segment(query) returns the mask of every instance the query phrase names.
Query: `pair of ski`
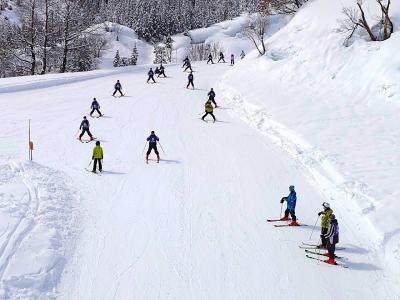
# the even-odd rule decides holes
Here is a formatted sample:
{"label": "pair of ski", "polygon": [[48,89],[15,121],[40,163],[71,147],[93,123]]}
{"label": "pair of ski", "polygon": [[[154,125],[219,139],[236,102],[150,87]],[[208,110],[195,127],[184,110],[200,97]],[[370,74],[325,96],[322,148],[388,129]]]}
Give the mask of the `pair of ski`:
{"label": "pair of ski", "polygon": [[[309,226],[305,224],[299,224],[294,226],[289,224],[274,224],[274,227],[290,227]],[[280,222],[291,221],[291,219],[286,220],[276,219],[267,219],[267,222]]]}
{"label": "pair of ski", "polygon": [[86,171],[91,173],[95,175],[102,176],[101,172],[94,172],[91,170],[87,168],[85,168]]}
{"label": "pair of ski", "polygon": [[77,139],[82,143],[89,143],[96,140],[96,138],[94,138],[91,140],[82,140],[78,138]]}
{"label": "pair of ski", "polygon": [[[299,248],[304,249],[310,250],[314,250],[321,249],[320,246],[321,245],[314,244],[310,244],[302,242],[302,245],[299,245]],[[336,247],[336,250],[343,250],[346,248],[342,247]]]}
{"label": "pair of ski", "polygon": [[[316,250],[320,249],[319,245],[312,244],[308,244],[303,242],[302,245],[304,246],[299,246],[299,248],[304,249],[307,258],[315,260],[328,264],[325,260],[311,255],[324,256],[326,256],[322,253],[321,253],[314,251],[310,251],[312,250]],[[348,268],[348,266],[340,263],[335,262],[335,264],[331,264],[337,266],[344,268]],[[338,256],[335,255],[335,258],[338,259],[346,260],[346,258]],[[336,247],[336,250],[342,250],[346,248],[340,247]]]}

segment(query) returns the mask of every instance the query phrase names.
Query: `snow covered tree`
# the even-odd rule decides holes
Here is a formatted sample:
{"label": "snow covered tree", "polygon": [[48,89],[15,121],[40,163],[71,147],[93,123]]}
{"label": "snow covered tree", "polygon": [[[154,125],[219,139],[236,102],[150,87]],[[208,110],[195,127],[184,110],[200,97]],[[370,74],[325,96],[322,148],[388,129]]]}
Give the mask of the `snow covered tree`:
{"label": "snow covered tree", "polygon": [[115,67],[119,67],[121,64],[121,59],[119,54],[119,50],[118,49],[114,58],[113,65]]}
{"label": "snow covered tree", "polygon": [[259,12],[256,14],[248,16],[248,20],[246,25],[243,30],[243,36],[252,41],[260,55],[264,55],[266,52],[266,48],[264,40],[265,33],[268,22],[268,12]]}
{"label": "snow covered tree", "polygon": [[167,63],[165,47],[163,46],[158,45],[154,47],[154,52],[153,50],[154,56],[154,61],[152,61],[156,64],[163,63]]}
{"label": "snow covered tree", "polygon": [[169,34],[168,36],[164,37],[165,51],[167,58],[168,62],[171,62],[172,60],[173,43],[174,41]]}
{"label": "snow covered tree", "polygon": [[137,64],[138,56],[138,52],[136,44],[135,44],[134,48],[133,48],[129,64],[131,65],[135,65]]}

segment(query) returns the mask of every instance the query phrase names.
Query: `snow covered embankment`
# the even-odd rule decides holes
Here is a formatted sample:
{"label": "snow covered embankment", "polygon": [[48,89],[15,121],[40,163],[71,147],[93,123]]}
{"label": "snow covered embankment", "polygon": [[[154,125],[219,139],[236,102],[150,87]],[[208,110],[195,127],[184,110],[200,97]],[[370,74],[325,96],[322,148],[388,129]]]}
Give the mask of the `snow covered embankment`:
{"label": "snow covered embankment", "polygon": [[[337,1],[318,0],[310,2],[301,9],[287,26],[266,41],[268,53],[260,59],[254,52],[224,76],[217,89],[224,102],[231,106],[241,118],[274,140],[306,168],[314,181],[332,204],[338,217],[350,219],[355,228],[367,228],[370,242],[375,244],[375,250],[381,253],[387,267],[399,276],[400,264],[400,222],[397,216],[400,206],[398,201],[400,194],[398,190],[400,159],[400,134],[398,130],[398,117],[400,113],[400,73],[398,69],[400,58],[397,53],[400,39],[400,31],[395,32],[391,38],[384,42],[368,42],[358,37],[350,47],[343,47],[344,35],[337,32],[338,20],[343,19],[342,8],[354,5],[354,1],[347,0]],[[400,20],[400,3],[392,3],[393,20]],[[369,16],[373,19],[376,1],[365,1]],[[249,81],[242,80],[251,74],[255,76]]]}
{"label": "snow covered embankment", "polygon": [[38,299],[42,297],[49,299],[55,298],[56,292],[56,287],[64,267],[68,253],[72,246],[67,244],[74,233],[73,227],[74,223],[72,212],[74,203],[77,199],[77,195],[64,175],[58,172],[31,162],[21,163],[14,161],[0,164],[0,299]]}

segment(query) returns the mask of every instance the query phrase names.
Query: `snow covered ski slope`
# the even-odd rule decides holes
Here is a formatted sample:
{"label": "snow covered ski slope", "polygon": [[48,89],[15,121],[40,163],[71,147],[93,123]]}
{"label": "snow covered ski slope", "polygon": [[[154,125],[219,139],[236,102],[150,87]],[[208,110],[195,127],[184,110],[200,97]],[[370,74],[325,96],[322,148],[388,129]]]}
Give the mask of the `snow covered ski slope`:
{"label": "snow covered ski slope", "polygon": [[[231,106],[221,101],[222,93],[216,88],[216,101],[222,107],[215,110],[217,123],[200,121],[207,93],[230,67],[226,64],[208,65],[194,62],[195,90],[186,90],[187,76],[179,66],[167,66],[168,79],[157,79],[157,84],[146,84],[147,67],[143,66],[80,81],[52,84],[54,75],[49,76],[49,87],[45,85],[46,77],[40,77],[37,89],[33,81],[20,91],[7,90],[0,95],[0,108],[2,112],[0,178],[2,243],[0,247],[0,274],[2,298],[9,299],[233,299],[279,299],[295,297],[301,299],[397,299],[400,295],[395,277],[383,267],[380,254],[370,242],[375,231],[368,223],[358,227],[359,219],[340,207],[333,207],[341,225],[341,250],[336,254],[345,258],[346,269],[328,265],[306,258],[304,250],[298,247],[302,242],[317,243],[319,226],[310,241],[310,234],[322,202],[328,200],[319,191],[307,170],[266,136],[236,118]],[[84,170],[90,162],[93,143],[81,143],[75,139],[82,115],[88,115],[92,97],[97,98],[106,117],[90,119],[92,132],[101,143],[104,150],[104,173],[99,177]],[[265,220],[279,218],[281,196],[287,196],[290,184],[295,184],[298,196],[297,213],[300,223],[310,226],[276,228]],[[166,153],[161,153],[162,162],[145,164],[142,152],[150,130],[155,130]],[[33,123],[34,163],[26,162],[26,121],[29,117]],[[118,78],[127,97],[111,98],[112,87]],[[26,203],[23,212],[15,214],[11,208],[17,203]],[[21,235],[13,229],[21,222],[20,228]],[[4,238],[13,231],[15,238]]]}

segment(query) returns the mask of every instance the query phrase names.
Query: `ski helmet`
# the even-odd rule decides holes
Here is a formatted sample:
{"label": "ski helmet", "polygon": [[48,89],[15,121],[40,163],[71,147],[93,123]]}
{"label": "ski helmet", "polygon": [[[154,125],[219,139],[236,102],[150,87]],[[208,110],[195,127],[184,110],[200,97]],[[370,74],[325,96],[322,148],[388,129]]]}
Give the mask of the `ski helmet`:
{"label": "ski helmet", "polygon": [[96,141],[96,145],[99,146],[100,145],[100,141]]}
{"label": "ski helmet", "polygon": [[322,205],[325,209],[330,208],[330,204],[326,202],[322,202],[324,203]]}
{"label": "ski helmet", "polygon": [[86,119],[86,116],[83,116],[83,119]]}
{"label": "ski helmet", "polygon": [[292,191],[296,190],[295,189],[295,188],[292,184],[290,187],[289,185],[289,190]]}
{"label": "ski helmet", "polygon": [[151,131],[151,134],[155,134],[155,132],[153,131]]}

